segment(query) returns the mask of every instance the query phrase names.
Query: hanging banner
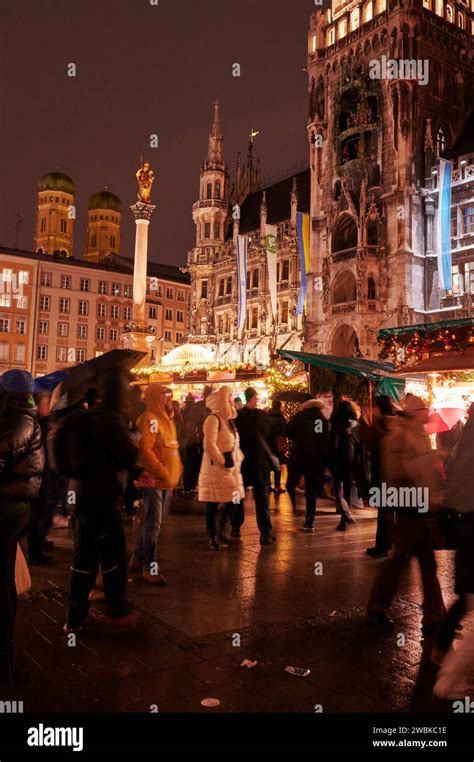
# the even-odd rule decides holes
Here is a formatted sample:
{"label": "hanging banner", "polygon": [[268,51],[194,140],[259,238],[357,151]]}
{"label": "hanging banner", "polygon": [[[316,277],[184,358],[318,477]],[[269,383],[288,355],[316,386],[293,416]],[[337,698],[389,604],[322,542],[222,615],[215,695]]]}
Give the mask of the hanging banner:
{"label": "hanging banner", "polygon": [[269,285],[269,290],[274,324],[277,320],[277,225],[266,225],[265,236]]}
{"label": "hanging banner", "polygon": [[437,255],[438,265],[439,287],[445,290],[452,291],[452,267],[451,244],[451,196],[452,174],[452,162],[443,159],[439,159],[439,197],[437,227]]}
{"label": "hanging banner", "polygon": [[247,314],[247,248],[248,240],[246,236],[237,236],[237,258],[238,288],[239,299],[238,308],[238,332],[243,331],[245,327]]}
{"label": "hanging banner", "polygon": [[299,245],[300,257],[301,283],[296,310],[296,315],[302,315],[305,308],[307,289],[307,276],[310,266],[310,222],[309,215],[297,212],[297,224]]}

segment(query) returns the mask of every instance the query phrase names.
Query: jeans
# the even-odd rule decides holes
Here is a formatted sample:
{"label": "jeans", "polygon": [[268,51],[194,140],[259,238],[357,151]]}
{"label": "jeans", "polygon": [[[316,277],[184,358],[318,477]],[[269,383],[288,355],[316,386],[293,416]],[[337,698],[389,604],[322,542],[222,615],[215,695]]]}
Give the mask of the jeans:
{"label": "jeans", "polygon": [[29,510],[0,522],[0,652],[5,652],[9,650],[12,639],[17,607],[17,595],[15,581],[15,565],[18,541],[26,527],[29,519]]}
{"label": "jeans", "polygon": [[429,535],[427,525],[423,518],[398,514],[394,535],[394,549],[390,558],[381,563],[370,595],[367,612],[385,612],[389,609],[399,584],[401,576],[413,556],[417,557],[420,567],[423,589],[423,624],[441,623],[446,613],[436,572],[436,562],[431,539]]}
{"label": "jeans", "polygon": [[[336,504],[336,513],[341,515],[341,525],[345,525],[348,517],[352,515],[350,511],[352,483],[351,481],[341,481],[335,477],[333,480],[335,502]],[[341,500],[340,491],[342,485],[342,498]]]}
{"label": "jeans", "polygon": [[289,461],[288,468],[287,491],[292,503],[294,511],[296,508],[296,488],[303,474],[305,481],[306,507],[306,524],[312,526],[314,522],[316,510],[316,503],[318,480],[317,476],[313,472],[305,470],[300,467],[295,463]]}
{"label": "jeans", "polygon": [[157,561],[157,544],[163,518],[169,515],[169,510],[172,497],[172,490],[162,490],[154,488],[146,488],[142,490],[143,505],[145,510],[145,517],[141,532],[137,540],[133,556],[136,561],[143,566],[143,571],[150,571],[151,564]]}
{"label": "jeans", "polygon": [[121,515],[121,502],[117,501],[116,506],[109,506],[106,511],[97,512],[92,515],[78,515],[75,526],[74,541],[67,621],[69,627],[74,628],[80,626],[86,617],[90,607],[88,598],[96,579],[100,565],[104,583],[104,591],[112,609],[112,616],[124,616],[128,610],[125,600],[125,592],[127,576],[126,569],[126,544]]}

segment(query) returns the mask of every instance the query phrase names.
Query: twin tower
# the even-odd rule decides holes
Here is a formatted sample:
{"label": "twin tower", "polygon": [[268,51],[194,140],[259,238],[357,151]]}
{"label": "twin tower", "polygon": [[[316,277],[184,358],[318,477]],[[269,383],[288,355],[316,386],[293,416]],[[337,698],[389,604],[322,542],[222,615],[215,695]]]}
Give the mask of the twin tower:
{"label": "twin tower", "polygon": [[[62,258],[73,257],[74,241],[74,229],[76,217],[75,190],[73,181],[65,173],[53,172],[42,176],[38,182],[38,206],[35,237],[35,252]],[[105,190],[91,195],[88,205],[88,220],[85,259],[92,262],[98,262],[111,253],[120,254],[122,202],[115,194]]]}

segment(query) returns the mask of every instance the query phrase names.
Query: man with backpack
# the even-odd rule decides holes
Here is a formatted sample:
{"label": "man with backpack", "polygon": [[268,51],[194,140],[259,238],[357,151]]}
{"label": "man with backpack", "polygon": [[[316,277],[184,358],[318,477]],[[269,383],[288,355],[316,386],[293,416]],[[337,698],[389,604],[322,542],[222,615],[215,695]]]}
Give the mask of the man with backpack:
{"label": "man with backpack", "polygon": [[286,434],[291,441],[290,454],[288,465],[288,473],[287,490],[293,506],[296,511],[296,488],[301,477],[304,475],[306,499],[306,518],[302,529],[306,532],[313,532],[316,506],[317,487],[321,485],[327,458],[328,444],[328,423],[322,412],[323,403],[309,395],[307,399],[301,404],[299,410],[287,425]]}

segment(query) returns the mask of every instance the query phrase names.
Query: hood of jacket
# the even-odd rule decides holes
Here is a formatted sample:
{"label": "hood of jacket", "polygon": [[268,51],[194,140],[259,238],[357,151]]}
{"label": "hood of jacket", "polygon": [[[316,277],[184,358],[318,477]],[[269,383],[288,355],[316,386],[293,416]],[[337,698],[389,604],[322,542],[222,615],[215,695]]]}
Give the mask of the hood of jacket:
{"label": "hood of jacket", "polygon": [[166,401],[165,394],[168,390],[163,386],[159,384],[151,384],[145,389],[144,399],[147,409],[161,419],[164,418],[173,418],[173,412],[169,413],[166,409],[165,402]]}
{"label": "hood of jacket", "polygon": [[300,405],[298,412],[306,410],[312,408],[319,408],[321,411],[324,407],[324,403],[321,400],[317,399],[310,399],[312,400],[308,400]]}
{"label": "hood of jacket", "polygon": [[221,419],[226,420],[235,419],[237,416],[237,412],[234,404],[232,400],[232,389],[228,386],[224,385],[214,392],[207,398],[206,403],[207,408],[214,414],[217,414]]}

